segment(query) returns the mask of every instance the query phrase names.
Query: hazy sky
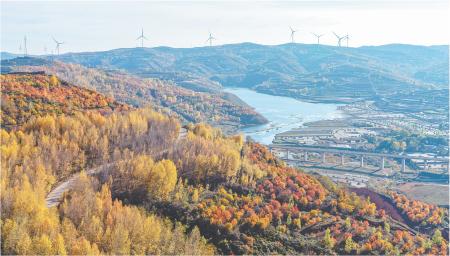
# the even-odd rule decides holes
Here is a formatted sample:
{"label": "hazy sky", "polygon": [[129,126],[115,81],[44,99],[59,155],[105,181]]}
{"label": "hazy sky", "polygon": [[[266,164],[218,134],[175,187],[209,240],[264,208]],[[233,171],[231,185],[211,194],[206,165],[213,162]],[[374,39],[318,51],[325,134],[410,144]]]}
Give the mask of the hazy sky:
{"label": "hazy sky", "polygon": [[1,51],[19,52],[19,46],[26,34],[28,42],[28,52],[32,54],[43,54],[46,47],[48,54],[55,48],[52,35],[58,40],[66,42],[61,48],[61,52],[106,50],[116,48],[138,46],[137,38],[142,27],[149,40],[144,43],[146,47],[160,46],[185,47],[204,46],[210,30],[217,39],[214,44],[223,44],[243,42],[252,42],[264,44],[278,44],[290,42],[290,26],[297,29],[296,42],[305,43],[317,42],[311,32],[327,34],[320,40],[325,44],[336,45],[336,40],[331,31],[341,34],[350,33],[350,46],[375,45],[394,43],[403,43],[429,45],[449,43],[449,5],[447,0],[414,1],[398,0],[388,1],[359,0],[351,1],[328,0],[277,2],[261,1],[166,1],[162,2],[152,1],[139,2],[121,1],[99,1],[95,2],[77,1],[55,1],[51,2],[35,1],[5,1],[1,0]]}

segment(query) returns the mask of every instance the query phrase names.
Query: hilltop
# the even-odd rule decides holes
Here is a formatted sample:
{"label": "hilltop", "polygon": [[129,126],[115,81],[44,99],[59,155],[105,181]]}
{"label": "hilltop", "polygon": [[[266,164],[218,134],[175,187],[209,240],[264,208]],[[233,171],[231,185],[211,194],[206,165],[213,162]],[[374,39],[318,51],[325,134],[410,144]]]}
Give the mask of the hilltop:
{"label": "hilltop", "polygon": [[345,101],[359,99],[372,99],[378,97],[424,89],[445,89],[448,84],[448,46],[419,46],[399,44],[351,48],[322,45],[289,44],[270,46],[246,43],[208,47],[188,48],[174,48],[166,47],[118,49],[101,52],[71,53],[53,57],[64,62],[77,63],[85,66],[106,69],[123,70],[142,77],[156,77],[177,82],[181,86],[197,90],[214,90],[221,86],[235,86],[251,88],[261,92],[322,100]]}
{"label": "hilltop", "polygon": [[119,103],[110,98],[91,90],[78,87],[56,77],[42,72],[36,73],[24,73],[4,74],[0,75],[1,87],[1,110],[2,118],[1,122],[3,127],[14,127],[22,124],[34,116],[42,116],[50,114],[66,114],[70,115],[82,111],[96,111],[103,114],[110,113],[114,111],[123,111],[131,108],[127,105]]}
{"label": "hilltop", "polygon": [[268,121],[265,118],[232,94],[216,91],[197,92],[180,86],[173,82],[149,78],[145,79],[122,71],[117,71],[89,68],[76,64],[31,57],[22,57],[2,61],[2,72],[25,71],[44,71],[49,74],[53,74],[79,86],[97,91],[114,98],[118,101],[137,107],[150,105],[154,108],[177,116],[185,122],[207,122],[227,130],[235,130],[239,127],[262,124]]}
{"label": "hilltop", "polygon": [[[335,80],[340,71],[352,74],[357,71],[362,77],[367,79],[370,75],[374,84],[378,81],[387,81],[419,87],[445,88],[448,82],[448,72],[445,68],[448,63],[448,46],[444,45],[432,46],[425,46],[398,44],[376,46],[348,47],[338,47],[326,45],[304,44],[292,43],[272,46],[249,43],[234,44],[208,47],[182,48],[161,47],[149,48],[126,48],[97,52],[91,52],[71,53],[48,57],[71,63],[77,63],[90,67],[97,67],[107,69],[125,70],[131,73],[146,76],[174,77],[187,82],[194,77],[202,77],[210,80],[208,86],[217,87],[216,81],[225,86],[259,87],[263,84],[281,84],[294,81],[299,86],[304,82],[321,85],[321,81],[314,80],[330,80],[350,85],[356,81]],[[8,58],[15,55],[3,53]],[[334,85],[339,88],[339,83]]]}
{"label": "hilltop", "polygon": [[[225,96],[220,90],[224,87],[246,87],[262,93],[285,96],[313,102],[333,102],[346,103],[364,100],[372,100],[379,109],[386,111],[409,111],[418,113],[426,109],[433,109],[436,105],[440,109],[448,109],[448,45],[426,46],[396,44],[376,46],[367,46],[352,48],[323,45],[313,45],[292,43],[272,46],[249,43],[241,43],[209,47],[183,48],[158,47],[152,48],[126,48],[97,52],[68,53],[57,56],[43,56],[48,61],[57,60],[67,63],[79,64],[85,67],[100,69],[106,72],[125,72],[139,78],[161,79],[166,83],[171,83],[188,90],[218,96],[232,105],[240,103]],[[264,123],[263,119],[253,112],[250,123]],[[7,67],[27,64],[3,60],[1,65]],[[439,97],[424,97],[420,95],[439,95]],[[12,57],[5,53],[5,57]],[[419,108],[416,101],[420,101]],[[212,119],[209,114],[208,120]]]}

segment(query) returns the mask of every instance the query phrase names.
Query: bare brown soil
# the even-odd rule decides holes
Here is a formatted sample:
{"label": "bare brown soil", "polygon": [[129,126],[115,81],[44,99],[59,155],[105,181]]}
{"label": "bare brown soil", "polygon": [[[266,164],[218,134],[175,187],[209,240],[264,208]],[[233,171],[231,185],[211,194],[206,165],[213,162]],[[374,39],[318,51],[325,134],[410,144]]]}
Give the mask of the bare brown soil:
{"label": "bare brown soil", "polygon": [[375,203],[377,207],[377,209],[381,209],[385,210],[386,214],[396,220],[405,224],[409,223],[403,218],[403,217],[399,211],[389,200],[389,199],[382,195],[366,188],[350,188],[349,190],[361,196],[368,197],[370,197],[371,202]]}

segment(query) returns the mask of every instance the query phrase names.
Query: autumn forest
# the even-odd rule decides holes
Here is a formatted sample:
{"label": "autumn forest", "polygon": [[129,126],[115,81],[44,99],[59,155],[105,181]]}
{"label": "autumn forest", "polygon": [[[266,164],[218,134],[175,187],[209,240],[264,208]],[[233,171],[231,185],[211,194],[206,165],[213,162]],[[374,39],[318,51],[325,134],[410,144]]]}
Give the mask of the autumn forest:
{"label": "autumn forest", "polygon": [[[329,254],[448,255],[448,210],[412,199],[397,193],[386,194],[386,200],[407,222],[401,222],[391,217],[386,208],[318,174],[308,174],[277,159],[266,147],[240,135],[227,135],[218,128],[196,121],[206,118],[201,116],[193,119],[179,118],[184,108],[177,113],[159,105],[143,107],[138,104],[134,106],[101,93],[72,84],[55,75],[40,73],[1,74],[2,103],[1,108],[1,254],[77,255],[122,254],[206,255],[213,254]],[[46,200],[51,190],[72,177],[70,190],[65,191],[57,204],[50,206]],[[178,99],[164,99],[175,104]],[[217,120],[228,116],[220,115]]]}

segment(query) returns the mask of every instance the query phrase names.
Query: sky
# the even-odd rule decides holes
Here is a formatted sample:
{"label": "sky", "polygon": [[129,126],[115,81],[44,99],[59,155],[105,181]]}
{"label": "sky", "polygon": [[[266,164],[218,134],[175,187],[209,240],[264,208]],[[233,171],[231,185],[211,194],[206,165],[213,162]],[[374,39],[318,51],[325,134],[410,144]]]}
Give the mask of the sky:
{"label": "sky", "polygon": [[10,1],[1,0],[1,51],[20,53],[19,48],[23,49],[23,37],[27,37],[28,54],[49,54],[56,49],[52,37],[65,43],[61,46],[61,52],[101,51],[117,48],[127,48],[139,46],[140,42],[136,39],[140,34],[142,28],[147,39],[144,43],[145,47],[167,46],[174,47],[194,47],[205,46],[210,31],[215,38],[214,45],[248,42],[271,45],[281,44],[290,42],[290,26],[296,30],[295,42],[312,44],[318,40],[310,33],[325,34],[321,39],[322,44],[336,45],[337,41],[332,31],[340,35],[350,34],[349,47],[398,43],[422,45],[449,44],[449,3],[445,0],[414,1],[398,0],[357,0],[273,1],[143,1],[137,2],[121,1]]}

